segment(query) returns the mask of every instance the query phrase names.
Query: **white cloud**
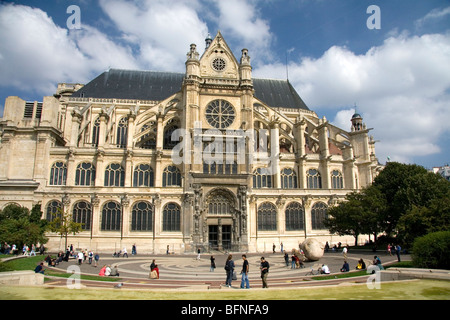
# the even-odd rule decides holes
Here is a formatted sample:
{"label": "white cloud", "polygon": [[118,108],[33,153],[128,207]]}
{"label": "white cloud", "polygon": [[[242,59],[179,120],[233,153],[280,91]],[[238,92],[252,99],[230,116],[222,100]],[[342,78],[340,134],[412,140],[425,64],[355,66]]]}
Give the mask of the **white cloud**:
{"label": "white cloud", "polygon": [[100,0],[101,7],[113,22],[121,34],[123,39],[135,44],[139,49],[138,60],[144,68],[162,71],[182,71],[191,42],[196,44],[200,53],[203,48],[205,38],[208,33],[206,23],[201,20],[197,12],[198,4],[194,1],[151,0],[131,2],[122,0]]}
{"label": "white cloud", "polygon": [[[355,102],[368,127],[375,128],[372,132],[376,140],[382,140],[377,145],[377,153],[380,159],[385,159],[387,155],[408,162],[415,156],[429,155],[444,151],[439,148],[438,143],[440,137],[445,134],[449,134],[450,102],[450,34],[431,34],[420,36],[409,36],[404,32],[396,37],[390,37],[380,46],[371,48],[366,54],[357,55],[345,47],[333,46],[317,59],[305,57],[296,63],[291,62],[289,66],[289,79],[309,107],[319,113],[328,110],[338,112],[334,121],[345,129],[349,129],[343,116],[349,116],[349,110]],[[269,76],[283,78],[285,74],[285,66],[280,63],[261,67],[254,71],[254,76],[263,77]]]}
{"label": "white cloud", "polygon": [[25,6],[8,4],[9,5],[0,5],[0,53],[5,63],[0,64],[0,86],[20,88],[25,91],[48,95],[54,93],[58,82],[82,82],[90,80],[94,73],[102,71],[110,66],[129,68],[137,67],[129,49],[118,45],[96,29],[84,24],[80,30],[70,30],[57,26],[51,18],[42,10]]}
{"label": "white cloud", "polygon": [[254,1],[230,0],[225,1],[217,0],[215,2],[219,10],[218,24],[222,31],[231,37],[237,38],[242,44],[255,53],[260,50],[269,49],[273,36],[270,31],[270,26],[268,21],[260,18],[260,14],[256,6]]}
{"label": "white cloud", "polygon": [[419,19],[415,21],[415,26],[418,28],[422,27],[425,24],[431,21],[434,21],[439,20],[450,14],[450,7],[447,7],[442,9],[438,8],[432,10],[422,18]]}

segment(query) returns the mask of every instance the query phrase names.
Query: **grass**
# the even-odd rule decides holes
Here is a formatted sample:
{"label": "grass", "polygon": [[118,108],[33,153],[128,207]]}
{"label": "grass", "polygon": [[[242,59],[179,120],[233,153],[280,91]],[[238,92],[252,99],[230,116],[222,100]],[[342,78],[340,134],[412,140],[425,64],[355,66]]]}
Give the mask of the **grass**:
{"label": "grass", "polygon": [[296,289],[259,289],[241,290],[237,289],[196,291],[148,290],[127,290],[126,285],[121,289],[99,289],[89,288],[77,289],[42,287],[0,287],[0,300],[121,300],[450,300],[450,286],[448,281],[424,280],[414,280],[398,282],[382,283],[380,289],[370,289],[364,284],[356,285],[316,287],[311,287]]}
{"label": "grass", "polygon": [[[0,272],[5,271],[13,271],[30,270],[34,270],[37,265],[41,262],[44,261],[45,257],[37,255],[38,256],[25,257],[23,258],[15,259],[0,263]],[[81,280],[88,280],[105,281],[114,282],[121,281],[121,279],[116,277],[104,277],[92,275],[81,275]],[[46,267],[46,263],[44,262],[46,276],[53,276],[65,278],[69,278],[72,274],[55,270],[50,267]],[[49,280],[45,277],[45,281]]]}

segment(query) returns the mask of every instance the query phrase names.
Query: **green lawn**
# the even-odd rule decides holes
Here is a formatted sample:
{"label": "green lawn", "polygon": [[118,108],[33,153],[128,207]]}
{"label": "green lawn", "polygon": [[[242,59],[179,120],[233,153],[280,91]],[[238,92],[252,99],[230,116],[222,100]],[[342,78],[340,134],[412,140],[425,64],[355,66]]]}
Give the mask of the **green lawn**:
{"label": "green lawn", "polygon": [[41,287],[0,287],[0,300],[28,300],[32,299],[47,300],[337,300],[446,300],[450,300],[450,282],[446,281],[424,280],[382,283],[380,289],[369,289],[365,284],[353,285],[344,285],[305,288],[297,289],[255,289],[245,290],[235,289],[192,291],[150,290],[127,290],[125,285],[122,289],[98,289],[90,288],[76,289]]}
{"label": "green lawn", "polygon": [[[25,257],[4,262],[0,262],[0,272],[4,271],[23,270],[34,270],[39,263],[44,260],[46,256],[38,256]],[[107,281],[114,282],[122,280],[116,277],[103,277],[92,275],[81,275],[81,280],[88,280]],[[71,276],[71,274],[52,269],[51,267],[47,267],[47,263],[44,262],[45,270],[45,275],[50,276],[54,276],[67,278]]]}

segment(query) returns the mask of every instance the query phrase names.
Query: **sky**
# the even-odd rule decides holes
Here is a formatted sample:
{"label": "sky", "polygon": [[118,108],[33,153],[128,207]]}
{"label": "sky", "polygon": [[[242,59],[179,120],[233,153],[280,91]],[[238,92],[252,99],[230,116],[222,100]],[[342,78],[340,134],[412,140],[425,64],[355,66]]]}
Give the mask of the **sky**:
{"label": "sky", "polygon": [[18,96],[27,101],[43,101],[43,96],[54,95],[58,83],[87,83],[109,68],[181,72],[185,71],[186,54],[191,43],[195,43],[201,55],[208,33],[214,36],[220,31],[236,57],[240,57],[242,48],[248,48],[253,70],[253,77],[261,78],[288,79],[311,110],[343,129],[350,130],[350,119],[356,110],[360,114],[376,141],[376,154],[380,163],[385,164],[386,160],[417,164],[430,168],[450,163],[450,0],[444,0],[154,0],[45,0],[0,1],[0,116],[7,96]]}

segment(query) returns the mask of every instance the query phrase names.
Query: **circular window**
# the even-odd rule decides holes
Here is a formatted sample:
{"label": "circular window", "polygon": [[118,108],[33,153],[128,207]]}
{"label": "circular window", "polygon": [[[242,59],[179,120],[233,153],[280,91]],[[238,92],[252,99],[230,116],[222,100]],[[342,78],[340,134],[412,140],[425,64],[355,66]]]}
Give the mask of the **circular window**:
{"label": "circular window", "polygon": [[214,100],[207,106],[206,111],[206,118],[209,124],[213,127],[219,129],[223,129],[229,127],[233,122],[235,118],[235,111],[232,105],[228,102],[224,100]]}
{"label": "circular window", "polygon": [[212,65],[215,70],[219,71],[223,71],[225,69],[226,63],[224,59],[221,58],[217,58],[213,60]]}

